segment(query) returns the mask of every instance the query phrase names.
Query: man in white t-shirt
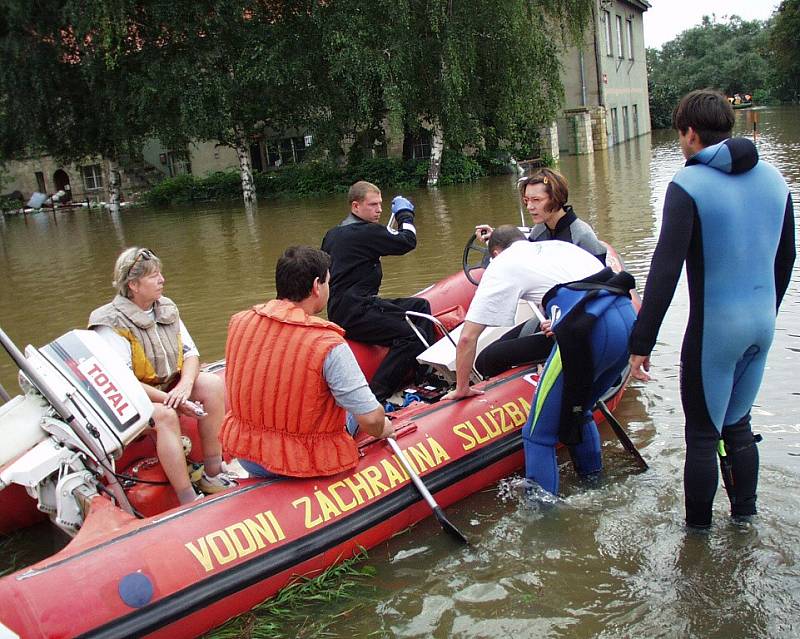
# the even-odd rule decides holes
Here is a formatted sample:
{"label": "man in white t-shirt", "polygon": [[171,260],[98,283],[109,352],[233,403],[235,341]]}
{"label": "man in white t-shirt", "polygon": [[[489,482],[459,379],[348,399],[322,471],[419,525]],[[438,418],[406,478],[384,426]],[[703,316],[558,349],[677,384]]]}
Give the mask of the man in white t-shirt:
{"label": "man in white t-shirt", "polygon": [[[513,326],[519,299],[525,299],[539,306],[545,294],[556,285],[583,279],[602,269],[593,255],[573,244],[561,241],[527,242],[523,233],[516,226],[504,225],[495,229],[489,242],[489,250],[493,259],[484,273],[466,316],[456,352],[456,388],[443,398],[454,400],[482,393],[469,388],[469,377],[475,358],[478,338],[487,326]],[[522,362],[534,360],[533,356],[527,359],[525,353],[525,337],[503,342],[519,353]],[[550,322],[544,322],[541,328],[548,332]]]}

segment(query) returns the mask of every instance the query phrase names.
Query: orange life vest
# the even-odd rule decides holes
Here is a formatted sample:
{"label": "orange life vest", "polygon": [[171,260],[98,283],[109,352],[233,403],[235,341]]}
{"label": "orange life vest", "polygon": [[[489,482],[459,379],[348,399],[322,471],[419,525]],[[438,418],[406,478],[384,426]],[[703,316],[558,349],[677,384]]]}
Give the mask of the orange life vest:
{"label": "orange life vest", "polygon": [[336,324],[306,314],[304,310],[288,300],[274,300],[234,315],[229,324],[226,348],[226,386],[229,408],[224,419],[220,437],[225,451],[235,456],[254,461],[275,474],[299,477],[328,476],[353,468],[358,458],[356,443],[344,429],[345,411],[336,404],[323,375],[324,359],[334,347],[344,342],[344,330]]}

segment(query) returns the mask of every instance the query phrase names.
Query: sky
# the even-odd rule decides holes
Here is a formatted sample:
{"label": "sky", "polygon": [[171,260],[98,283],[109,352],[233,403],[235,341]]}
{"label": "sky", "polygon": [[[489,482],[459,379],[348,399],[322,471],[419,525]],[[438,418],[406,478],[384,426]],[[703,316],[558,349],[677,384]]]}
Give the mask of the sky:
{"label": "sky", "polygon": [[764,20],[769,19],[780,0],[648,0],[653,7],[644,13],[644,27],[645,43],[647,47],[658,48],[684,31],[700,23],[703,15],[715,15],[719,21],[724,16],[737,15],[746,20]]}

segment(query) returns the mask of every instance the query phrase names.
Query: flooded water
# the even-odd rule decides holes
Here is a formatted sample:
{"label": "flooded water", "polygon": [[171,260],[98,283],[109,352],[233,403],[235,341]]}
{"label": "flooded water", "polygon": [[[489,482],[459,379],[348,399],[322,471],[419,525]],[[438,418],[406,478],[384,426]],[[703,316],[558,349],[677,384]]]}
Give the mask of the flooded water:
{"label": "flooded water", "polygon": [[[787,637],[800,635],[800,378],[797,362],[800,340],[800,288],[796,270],[782,308],[762,390],[753,412],[755,431],[764,434],[758,516],[751,526],[730,524],[725,491],[718,491],[711,534],[688,534],[683,527],[682,471],[684,450],[678,383],[678,357],[688,304],[685,282],[681,283],[653,354],[652,382],[631,385],[617,413],[652,468],[641,474],[611,435],[604,434],[605,474],[600,486],[582,487],[563,460],[564,498],[546,509],[527,504],[509,481],[448,508],[449,518],[473,540],[470,548],[455,547],[432,518],[374,550],[368,560],[378,572],[355,605],[321,604],[313,616],[330,619],[330,636],[429,637]],[[111,299],[111,268],[121,248],[135,244],[150,247],[163,259],[168,295],[176,300],[206,362],[223,356],[226,323],[233,312],[274,296],[274,263],[285,245],[300,243],[318,245],[325,231],[347,213],[343,195],[297,201],[263,202],[259,213],[250,217],[234,204],[160,210],[128,209],[114,217],[105,212],[80,210],[0,218],[0,326],[20,345],[45,343],[71,328],[84,326],[90,310]],[[560,168],[569,178],[574,209],[620,252],[642,288],[657,237],[666,185],[683,161],[674,133],[659,132],[593,156],[562,158]],[[520,222],[519,205],[512,177],[499,177],[473,184],[407,193],[416,203],[420,245],[411,255],[384,260],[384,295],[407,295],[460,267],[461,250],[476,223]],[[800,109],[781,108],[758,110],[759,152],[782,171],[800,203]],[[16,392],[15,370],[5,358],[0,365],[0,382],[11,393]],[[752,132],[752,112],[738,111],[738,132]],[[307,628],[287,628],[287,635],[303,636]]]}

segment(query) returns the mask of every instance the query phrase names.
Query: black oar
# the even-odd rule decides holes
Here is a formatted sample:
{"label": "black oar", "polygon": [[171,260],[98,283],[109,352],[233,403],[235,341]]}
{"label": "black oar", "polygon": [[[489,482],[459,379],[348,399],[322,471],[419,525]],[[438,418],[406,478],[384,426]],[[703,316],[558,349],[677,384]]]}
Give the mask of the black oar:
{"label": "black oar", "polygon": [[619,422],[612,414],[603,400],[599,400],[596,405],[602,413],[612,428],[612,429],[623,446],[637,461],[644,471],[649,468],[647,463],[636,448]]}
{"label": "black oar", "polygon": [[467,538],[448,520],[440,506],[437,503],[418,475],[403,454],[394,438],[387,438],[388,443],[403,466],[417,489],[433,511],[442,528],[455,539],[464,544],[468,544]]}

